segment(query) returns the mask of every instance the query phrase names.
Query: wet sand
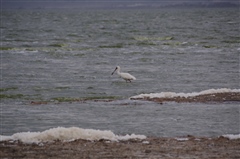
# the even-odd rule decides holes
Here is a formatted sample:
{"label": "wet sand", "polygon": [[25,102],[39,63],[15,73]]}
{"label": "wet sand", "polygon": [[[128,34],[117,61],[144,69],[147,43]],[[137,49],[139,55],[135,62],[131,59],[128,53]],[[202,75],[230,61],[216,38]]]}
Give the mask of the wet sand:
{"label": "wet sand", "polygon": [[168,102],[174,102],[181,103],[188,102],[203,103],[207,103],[214,102],[212,103],[225,102],[240,102],[240,93],[238,92],[229,93],[217,93],[201,95],[190,97],[182,97],[164,98],[151,98],[147,97],[143,98],[135,98],[131,100],[144,100],[157,102],[163,104],[161,103]]}
{"label": "wet sand", "polygon": [[183,138],[161,138],[149,137],[144,140],[136,140],[122,141],[116,142],[105,140],[96,141],[78,140],[70,142],[65,142],[57,141],[52,143],[30,144],[25,144],[17,141],[13,142],[5,141],[0,143],[0,158],[40,158],[44,159],[49,158],[64,159],[68,158],[75,159],[83,158],[84,159],[91,158],[95,159],[100,158],[112,158],[110,159],[119,158],[147,158],[154,159],[158,158],[165,159],[189,158],[202,159],[236,159],[240,158],[240,139],[230,140],[224,137],[211,138],[201,137],[188,136]]}

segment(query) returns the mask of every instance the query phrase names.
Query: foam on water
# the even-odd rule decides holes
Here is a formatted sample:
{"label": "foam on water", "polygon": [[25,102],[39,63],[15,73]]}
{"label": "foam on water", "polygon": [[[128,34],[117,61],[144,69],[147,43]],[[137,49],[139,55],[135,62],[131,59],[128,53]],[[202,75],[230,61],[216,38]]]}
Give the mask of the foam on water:
{"label": "foam on water", "polygon": [[231,140],[238,139],[240,139],[240,134],[226,134],[228,135],[224,135],[222,136]]}
{"label": "foam on water", "polygon": [[52,142],[57,140],[64,141],[73,141],[79,139],[83,139],[93,141],[104,139],[114,141],[124,140],[135,139],[144,139],[147,137],[143,135],[136,135],[134,134],[122,136],[116,135],[111,131],[109,130],[100,130],[88,129],[84,129],[77,127],[72,127],[68,128],[62,127],[56,127],[58,128],[54,128],[46,130],[42,132],[22,132],[14,134],[11,136],[4,136],[0,135],[0,141],[14,140],[18,140],[24,143],[33,143]]}
{"label": "foam on water", "polygon": [[138,95],[130,97],[130,99],[134,99],[151,98],[168,98],[179,97],[183,97],[187,98],[188,97],[192,97],[202,95],[212,94],[221,93],[227,93],[240,92],[240,89],[234,89],[222,88],[220,89],[210,89],[199,92],[185,93],[168,92],[155,93],[143,94]]}

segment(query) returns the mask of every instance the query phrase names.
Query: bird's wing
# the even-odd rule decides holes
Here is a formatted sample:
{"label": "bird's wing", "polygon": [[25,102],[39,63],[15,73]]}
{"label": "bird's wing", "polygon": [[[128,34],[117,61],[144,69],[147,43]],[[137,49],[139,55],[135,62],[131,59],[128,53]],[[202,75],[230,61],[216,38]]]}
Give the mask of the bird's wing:
{"label": "bird's wing", "polygon": [[132,80],[136,80],[136,78],[130,74],[128,73],[121,73],[121,77],[124,79]]}

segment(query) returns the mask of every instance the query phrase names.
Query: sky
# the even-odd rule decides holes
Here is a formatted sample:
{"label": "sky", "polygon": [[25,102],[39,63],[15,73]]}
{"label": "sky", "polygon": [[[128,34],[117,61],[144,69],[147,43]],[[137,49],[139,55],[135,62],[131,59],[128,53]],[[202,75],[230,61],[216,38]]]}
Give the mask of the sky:
{"label": "sky", "polygon": [[240,4],[240,0],[1,0],[0,7],[4,9],[5,8],[127,8],[156,7],[176,6],[176,5],[180,6],[199,5],[203,5],[207,6],[214,3],[218,3],[225,2],[235,4]]}

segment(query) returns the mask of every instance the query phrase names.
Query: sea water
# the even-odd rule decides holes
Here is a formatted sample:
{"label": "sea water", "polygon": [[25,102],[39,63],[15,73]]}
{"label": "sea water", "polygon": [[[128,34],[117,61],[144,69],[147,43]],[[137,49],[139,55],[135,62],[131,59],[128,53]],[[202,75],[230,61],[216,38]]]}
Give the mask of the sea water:
{"label": "sea water", "polygon": [[[130,97],[141,94],[166,92],[185,93],[199,92],[212,89],[226,88],[232,90],[240,88],[239,81],[239,56],[240,46],[238,9],[183,9],[129,10],[69,10],[65,9],[53,10],[14,10],[2,11],[1,40],[1,135],[10,135],[20,132],[30,132],[43,131],[58,127],[77,127],[88,129],[110,130],[117,134],[130,134],[135,133],[150,136],[181,136],[185,135],[216,136],[226,134],[239,134],[239,102],[234,102],[205,104],[201,103],[165,103],[161,105],[157,103],[140,101],[130,101]],[[110,75],[117,65],[121,66],[121,71],[134,75],[137,79],[131,83],[127,83],[116,75]],[[32,105],[31,101],[46,102],[46,104]],[[93,99],[111,99],[111,102],[101,101],[97,102]],[[86,101],[79,101],[79,99],[89,99]]]}

